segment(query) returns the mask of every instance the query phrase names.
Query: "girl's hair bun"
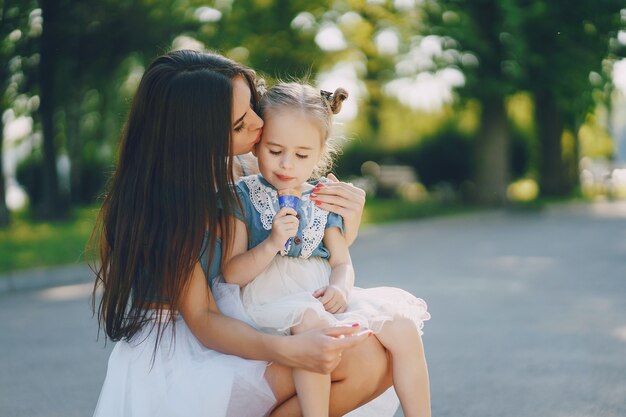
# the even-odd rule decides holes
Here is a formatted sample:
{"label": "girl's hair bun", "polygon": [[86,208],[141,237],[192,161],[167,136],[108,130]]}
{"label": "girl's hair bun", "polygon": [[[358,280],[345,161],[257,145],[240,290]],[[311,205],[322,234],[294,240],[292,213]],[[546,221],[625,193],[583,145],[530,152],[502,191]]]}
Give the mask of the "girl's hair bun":
{"label": "girl's hair bun", "polygon": [[347,99],[349,95],[347,91],[343,88],[339,87],[335,91],[330,97],[329,104],[331,110],[333,114],[337,114],[341,111],[343,101]]}
{"label": "girl's hair bun", "polygon": [[348,92],[343,88],[339,87],[333,93],[324,90],[320,90],[320,93],[322,100],[331,112],[333,114],[337,114],[341,109],[343,101],[348,98]]}

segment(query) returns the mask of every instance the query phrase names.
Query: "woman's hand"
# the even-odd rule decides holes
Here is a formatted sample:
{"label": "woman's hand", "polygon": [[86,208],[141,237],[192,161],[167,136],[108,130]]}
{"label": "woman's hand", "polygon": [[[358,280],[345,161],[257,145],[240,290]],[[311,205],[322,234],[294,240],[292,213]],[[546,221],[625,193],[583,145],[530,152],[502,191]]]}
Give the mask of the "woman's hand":
{"label": "woman's hand", "polygon": [[312,295],[316,298],[324,305],[325,310],[332,314],[342,313],[346,310],[347,304],[347,291],[336,285],[328,285],[330,286],[323,287],[315,291]]}
{"label": "woman's hand", "polygon": [[341,354],[343,350],[353,347],[365,340],[372,332],[362,330],[357,324],[352,327],[340,326],[319,329],[315,329],[296,335],[280,338],[282,345],[280,350],[281,358],[276,362],[292,367],[305,369],[314,372],[325,374],[332,372],[341,361]]}
{"label": "woman's hand", "polygon": [[321,183],[314,189],[314,194],[311,198],[320,208],[341,215],[344,221],[344,234],[346,242],[351,245],[356,238],[360,225],[365,202],[365,191],[349,183],[340,182],[332,173],[327,176],[333,182]]}

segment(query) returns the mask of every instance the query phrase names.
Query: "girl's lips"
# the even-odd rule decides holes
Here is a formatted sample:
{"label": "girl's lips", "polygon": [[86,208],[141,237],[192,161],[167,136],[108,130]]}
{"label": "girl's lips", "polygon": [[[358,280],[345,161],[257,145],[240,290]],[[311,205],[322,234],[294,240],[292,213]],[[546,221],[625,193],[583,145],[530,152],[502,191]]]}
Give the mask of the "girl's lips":
{"label": "girl's lips", "polygon": [[276,177],[280,180],[286,182],[292,180],[294,177],[285,176],[277,174],[276,173]]}

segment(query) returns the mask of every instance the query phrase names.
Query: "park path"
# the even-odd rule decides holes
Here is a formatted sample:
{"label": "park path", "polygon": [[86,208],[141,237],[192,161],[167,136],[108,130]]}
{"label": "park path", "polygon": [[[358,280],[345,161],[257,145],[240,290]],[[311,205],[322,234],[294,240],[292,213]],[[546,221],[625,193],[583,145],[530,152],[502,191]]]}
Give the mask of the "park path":
{"label": "park path", "polygon": [[[427,300],[433,319],[426,323],[424,338],[431,377],[433,417],[626,417],[626,206],[623,202],[598,204],[557,206],[539,212],[512,212],[498,211],[369,227],[362,231],[352,251],[360,286],[388,285],[400,286]],[[110,346],[96,340],[97,327],[88,310],[89,282],[53,288],[0,293],[0,417],[66,417],[91,415],[104,375]]]}

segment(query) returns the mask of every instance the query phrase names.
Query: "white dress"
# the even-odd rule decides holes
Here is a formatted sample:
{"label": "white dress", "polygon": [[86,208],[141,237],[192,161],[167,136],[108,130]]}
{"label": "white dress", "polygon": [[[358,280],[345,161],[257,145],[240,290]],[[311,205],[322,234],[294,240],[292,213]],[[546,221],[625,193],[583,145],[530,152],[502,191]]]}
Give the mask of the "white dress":
{"label": "white dress", "polygon": [[106,376],[93,417],[257,417],[266,415],[276,400],[264,376],[267,362],[248,360],[235,356],[227,355],[205,348],[193,335],[182,318],[177,317],[175,328],[175,339],[171,325],[166,327],[161,340],[155,353],[156,329],[151,331],[148,326],[130,341],[117,342],[109,358]]}
{"label": "white dress", "polygon": [[[332,222],[328,212],[317,207],[309,198],[311,192],[304,192],[297,211],[300,218],[299,230],[290,248],[282,250],[261,274],[240,290],[245,311],[255,325],[262,330],[270,333],[289,334],[291,328],[301,322],[305,312],[312,311],[331,325],[359,323],[362,328],[378,332],[386,321],[399,317],[411,318],[421,333],[424,321],[430,318],[425,301],[399,288],[383,287],[364,289],[355,286],[350,292],[346,312],[339,314],[330,314],[312,294],[318,289],[329,285],[331,269],[327,256],[332,256],[323,246],[323,237],[327,227],[341,227],[341,217],[334,215]],[[250,248],[269,237],[273,219],[279,209],[277,191],[259,175],[244,176],[237,184],[237,191],[242,204],[250,238]]]}

